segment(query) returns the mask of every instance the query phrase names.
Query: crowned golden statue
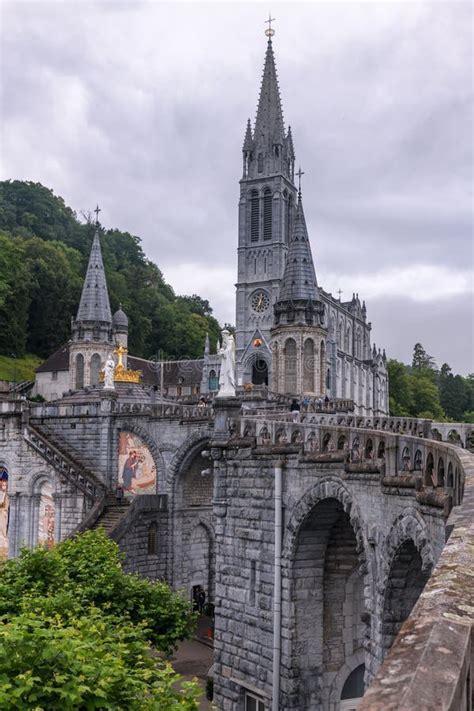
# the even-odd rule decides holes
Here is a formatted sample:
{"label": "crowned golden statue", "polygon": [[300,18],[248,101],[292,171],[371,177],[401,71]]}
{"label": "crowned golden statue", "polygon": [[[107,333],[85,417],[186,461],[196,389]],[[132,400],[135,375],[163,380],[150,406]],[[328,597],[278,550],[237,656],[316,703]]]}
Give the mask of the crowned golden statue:
{"label": "crowned golden statue", "polygon": [[[113,373],[113,382],[141,383],[140,382],[142,374],[140,370],[131,370],[126,368],[123,363],[123,358],[128,352],[124,346],[119,345],[115,348],[114,353],[117,357],[117,363],[115,366]],[[105,368],[100,374],[100,382],[105,382],[105,384],[110,390],[110,385],[107,381],[107,373]]]}

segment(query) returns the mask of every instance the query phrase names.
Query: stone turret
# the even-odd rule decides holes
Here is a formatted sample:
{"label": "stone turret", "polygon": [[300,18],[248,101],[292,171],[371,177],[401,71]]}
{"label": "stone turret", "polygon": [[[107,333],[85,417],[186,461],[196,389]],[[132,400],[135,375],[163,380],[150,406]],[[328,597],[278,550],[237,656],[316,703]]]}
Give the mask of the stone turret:
{"label": "stone turret", "polygon": [[70,389],[80,389],[86,386],[99,384],[99,374],[108,355],[112,353],[115,345],[111,311],[101,249],[98,222],[96,226],[79,306],[76,318],[72,323],[72,339],[70,345]]}
{"label": "stone turret", "polygon": [[325,393],[326,371],[326,333],[323,327],[324,307],[320,297],[304,213],[300,190],[298,197],[298,202],[294,226],[280,288],[280,296],[274,307],[274,326],[272,330],[272,349],[273,371],[272,389],[280,393],[321,395]]}
{"label": "stone turret", "polygon": [[[128,350],[128,317],[122,309],[121,303],[119,309],[114,313],[112,322],[113,324],[113,330],[116,344]],[[123,356],[123,362],[125,369],[127,366],[127,357],[125,353]]]}

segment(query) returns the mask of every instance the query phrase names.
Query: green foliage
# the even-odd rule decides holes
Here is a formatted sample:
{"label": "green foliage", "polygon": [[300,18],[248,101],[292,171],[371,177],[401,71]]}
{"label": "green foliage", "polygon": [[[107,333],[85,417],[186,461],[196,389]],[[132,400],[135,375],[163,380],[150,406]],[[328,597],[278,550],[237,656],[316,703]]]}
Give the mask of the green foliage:
{"label": "green foliage", "polygon": [[34,379],[35,374],[35,370],[41,363],[41,358],[34,355],[28,355],[18,358],[0,355],[0,380],[14,381],[19,382]]}
{"label": "green foliage", "polygon": [[[0,330],[4,336],[0,344],[0,353],[23,355],[27,350],[44,358],[68,340],[70,333],[70,320],[76,313],[94,231],[94,225],[80,223],[72,210],[50,190],[37,182],[5,181],[0,183],[0,232]],[[205,334],[209,332],[212,344],[216,342],[220,329],[208,301],[196,295],[180,297],[175,295],[156,265],[146,259],[137,237],[115,229],[106,231],[100,229],[103,256],[112,310],[116,311],[121,303],[129,318],[129,349],[132,354],[141,357],[163,357],[168,359],[197,358],[203,354]]]}
{"label": "green foliage", "polygon": [[470,413],[474,408],[474,375],[470,375],[466,378],[459,375],[453,375],[448,364],[443,364],[440,371],[436,371],[434,359],[426,353],[422,345],[418,343],[414,348],[413,362],[411,367],[394,360],[388,361],[387,365],[389,380],[390,414],[397,416],[410,416],[436,420],[469,421]]}
{"label": "green foliage", "polygon": [[190,711],[198,708],[195,684],[182,683],[172,668],[151,652],[151,645],[166,654],[182,639],[190,635],[195,621],[188,603],[162,582],[153,582],[123,573],[118,546],[100,530],[87,532],[61,543],[51,550],[39,547],[33,550],[24,549],[18,558],[3,562],[0,572],[0,708],[19,709],[30,708],[45,709],[149,709],[167,711]]}

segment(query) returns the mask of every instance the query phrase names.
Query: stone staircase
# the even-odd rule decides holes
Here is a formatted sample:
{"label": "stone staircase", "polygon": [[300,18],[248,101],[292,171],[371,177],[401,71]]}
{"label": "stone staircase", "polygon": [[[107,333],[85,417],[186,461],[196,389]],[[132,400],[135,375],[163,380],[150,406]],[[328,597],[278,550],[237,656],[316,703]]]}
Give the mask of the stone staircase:
{"label": "stone staircase", "polygon": [[121,504],[118,503],[114,493],[108,493],[103,511],[91,527],[92,529],[103,528],[105,532],[109,535],[122,519],[127,515],[130,505],[130,501],[127,499],[123,499]]}

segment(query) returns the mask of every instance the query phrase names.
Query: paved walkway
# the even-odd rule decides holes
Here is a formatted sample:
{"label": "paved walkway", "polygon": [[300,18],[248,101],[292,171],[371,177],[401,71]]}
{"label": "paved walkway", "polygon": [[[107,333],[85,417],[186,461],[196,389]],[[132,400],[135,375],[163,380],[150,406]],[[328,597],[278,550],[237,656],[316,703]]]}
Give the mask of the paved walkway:
{"label": "paved walkway", "polygon": [[176,652],[170,659],[172,665],[176,672],[177,672],[187,679],[197,678],[203,690],[203,694],[199,708],[202,711],[209,711],[213,708],[205,696],[205,687],[208,674],[213,662],[213,650],[211,646],[195,639],[183,641],[179,646]]}

